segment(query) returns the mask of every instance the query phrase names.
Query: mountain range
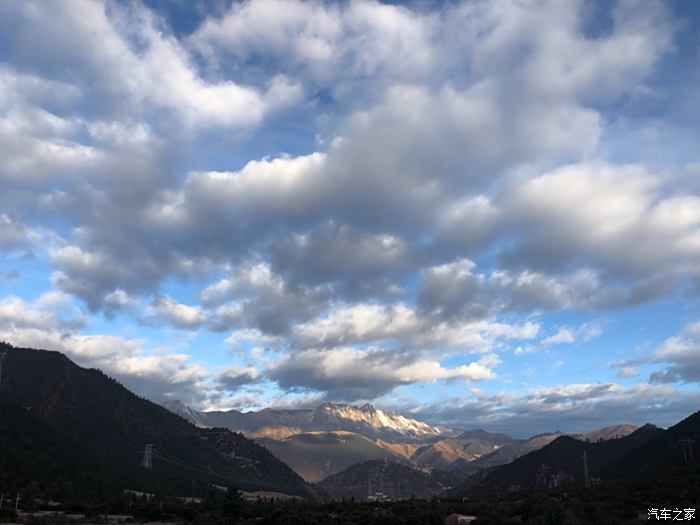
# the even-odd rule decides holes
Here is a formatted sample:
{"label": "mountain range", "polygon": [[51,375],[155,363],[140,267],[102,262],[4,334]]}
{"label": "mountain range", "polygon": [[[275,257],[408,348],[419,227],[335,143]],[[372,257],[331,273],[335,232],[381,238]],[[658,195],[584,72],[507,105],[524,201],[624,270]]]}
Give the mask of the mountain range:
{"label": "mountain range", "polygon": [[257,439],[256,442],[264,446],[293,469],[307,481],[313,483],[320,481],[327,476],[341,471],[351,466],[368,460],[381,459],[391,460],[396,463],[410,464],[410,461],[386,448],[382,447],[368,438],[358,433],[342,431],[296,433],[281,440],[266,438]]}
{"label": "mountain range", "polygon": [[[367,404],[360,407],[351,405],[325,403],[314,409],[266,409],[258,411],[242,412],[236,410],[204,412],[195,410],[178,401],[163,403],[170,410],[200,427],[221,426],[240,432],[262,444],[309,482],[314,483],[358,463],[372,460],[385,459],[421,469],[448,471],[466,477],[483,469],[506,464],[528,453],[539,449],[565,434],[561,432],[538,435],[526,440],[516,440],[503,433],[491,433],[477,428],[461,432],[444,427],[435,426],[391,412],[387,412]],[[571,437],[584,441],[597,441],[625,436],[638,428],[633,425],[616,425]]]}
{"label": "mountain range", "polygon": [[[426,497],[452,489],[454,495],[578,486],[584,484],[583,453],[593,483],[625,483],[641,494],[661,478],[669,490],[692,502],[691,491],[696,489],[700,463],[686,460],[678,443],[700,441],[700,411],[665,431],[649,424],[639,428],[624,424],[574,436],[558,433],[539,435],[524,441],[478,429],[457,433],[373,408],[326,404],[306,412],[309,423],[355,430],[306,430],[280,438],[260,437],[257,443],[224,427],[195,425],[163,407],[139,397],[98,370],[83,369],[58,352],[20,348],[0,343],[0,352],[7,353],[3,362],[0,393],[0,492],[40,494],[63,501],[104,501],[128,490],[183,496],[205,496],[218,487],[234,486],[247,492],[274,492],[309,499],[364,497],[375,490],[395,498]],[[290,429],[300,427],[296,411],[256,411],[257,429],[266,428],[276,436],[273,421]],[[403,431],[407,441],[385,441],[376,437],[386,430],[394,436]],[[153,445],[152,463],[146,469],[144,448]],[[203,413],[180,409],[190,419]],[[416,441],[419,428],[427,438],[425,442]],[[311,486],[304,478],[319,482]]]}
{"label": "mountain range", "polygon": [[325,403],[314,409],[279,409],[267,408],[260,411],[241,412],[236,410],[201,412],[193,409],[176,400],[163,403],[166,408],[195,424],[204,427],[224,427],[241,432],[252,438],[263,438],[282,439],[297,434],[309,432],[325,432],[342,431],[360,434],[371,440],[379,439],[391,443],[421,443],[437,439],[451,432],[447,429],[430,425],[393,412],[386,412],[368,404],[359,407],[343,404]]}
{"label": "mountain range", "polygon": [[[606,440],[587,442],[567,436],[560,436],[542,448],[524,455],[508,464],[485,470],[468,478],[460,490],[454,493],[461,495],[466,494],[586,486],[586,470],[590,485],[602,484],[606,487],[619,487],[615,490],[633,492],[636,497],[664,493],[668,504],[681,505],[695,504],[700,486],[700,462],[694,460],[688,448],[700,438],[700,412],[697,412],[666,430],[647,424],[622,437]],[[683,439],[690,443],[685,449],[681,446]]]}

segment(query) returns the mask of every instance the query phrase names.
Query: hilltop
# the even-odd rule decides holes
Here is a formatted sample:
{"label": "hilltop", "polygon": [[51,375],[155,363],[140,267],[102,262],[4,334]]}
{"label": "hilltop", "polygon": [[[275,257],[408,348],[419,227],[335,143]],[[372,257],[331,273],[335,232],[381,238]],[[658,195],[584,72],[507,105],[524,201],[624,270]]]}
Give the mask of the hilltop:
{"label": "hilltop", "polygon": [[365,501],[369,499],[389,500],[393,501],[414,498],[428,499],[436,495],[441,494],[460,483],[460,478],[454,474],[426,469],[420,469],[385,459],[377,459],[360,463],[325,478],[317,485],[336,500],[353,498],[357,501]]}

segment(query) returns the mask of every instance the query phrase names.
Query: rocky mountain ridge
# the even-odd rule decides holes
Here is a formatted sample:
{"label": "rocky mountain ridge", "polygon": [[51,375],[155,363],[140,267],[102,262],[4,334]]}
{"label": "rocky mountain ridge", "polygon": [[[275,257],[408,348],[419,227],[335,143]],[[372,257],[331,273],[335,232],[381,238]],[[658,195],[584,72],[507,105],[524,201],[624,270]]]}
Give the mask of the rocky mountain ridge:
{"label": "rocky mountain ridge", "polygon": [[[222,426],[241,432],[262,444],[309,482],[316,482],[360,462],[379,459],[386,459],[417,467],[452,472],[465,477],[481,470],[509,463],[526,454],[544,447],[559,437],[567,434],[560,432],[536,435],[526,440],[517,440],[503,433],[493,433],[478,428],[460,432],[442,427],[435,426],[392,412],[384,411],[369,404],[361,406],[331,403],[325,403],[313,409],[281,409],[267,408],[259,411],[241,412],[236,410],[207,412],[196,411],[179,402],[164,403],[171,410],[200,427]],[[569,437],[588,442],[624,437],[638,428],[632,425],[616,425]]]}
{"label": "rocky mountain ridge", "polygon": [[168,409],[195,424],[202,427],[221,426],[240,432],[251,438],[263,438],[282,439],[298,433],[323,431],[327,432],[342,431],[360,434],[371,440],[380,439],[389,443],[398,443],[427,442],[455,433],[451,430],[434,426],[409,418],[397,413],[379,409],[369,404],[361,406],[331,403],[325,403],[314,409],[277,409],[267,408],[259,411],[241,412],[236,410],[203,412],[194,410],[179,401],[168,401],[162,404]]}

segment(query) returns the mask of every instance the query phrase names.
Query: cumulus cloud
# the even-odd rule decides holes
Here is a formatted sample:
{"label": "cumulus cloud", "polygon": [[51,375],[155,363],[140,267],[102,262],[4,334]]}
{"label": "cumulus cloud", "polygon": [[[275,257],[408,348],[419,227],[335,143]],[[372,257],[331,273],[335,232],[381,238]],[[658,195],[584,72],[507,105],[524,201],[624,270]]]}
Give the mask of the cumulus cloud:
{"label": "cumulus cloud", "polygon": [[420,263],[420,256],[412,252],[412,247],[403,239],[390,234],[380,234],[363,231],[331,222],[322,225],[308,232],[292,234],[273,243],[270,249],[273,267],[294,281],[306,283],[343,282],[349,287],[361,294],[365,283],[373,283],[375,294],[377,285],[388,279],[392,282],[394,276],[406,274]]}
{"label": "cumulus cloud", "polygon": [[61,351],[82,366],[100,369],[122,381],[127,387],[142,395],[158,400],[170,397],[200,402],[208,394],[205,381],[210,374],[203,366],[193,363],[188,355],[165,349],[149,349],[145,341],[140,339],[130,339],[115,335],[79,333],[86,328],[87,319],[66,294],[59,292],[48,292],[43,294],[33,303],[14,297],[0,299],[0,340],[7,341],[16,346],[30,347]]}
{"label": "cumulus cloud", "polygon": [[556,311],[561,310],[590,311],[633,304],[640,299],[634,295],[627,284],[605,279],[599,272],[589,268],[583,268],[557,275],[552,275],[545,272],[529,270],[492,269],[488,271],[481,271],[471,259],[460,258],[446,263],[422,268],[418,304],[422,310],[443,318],[462,318],[475,319],[506,312]]}
{"label": "cumulus cloud", "polygon": [[267,69],[281,71],[290,76],[302,78],[313,85],[333,89],[339,96],[350,95],[349,90],[358,84],[353,79],[387,78],[410,80],[421,76],[432,70],[434,54],[430,41],[436,28],[431,27],[430,19],[401,6],[386,5],[375,2],[354,2],[343,5],[296,1],[263,0],[234,4],[221,18],[208,20],[189,38],[193,45],[224,68],[227,62],[218,59],[222,54],[237,61],[253,55],[261,57]]}
{"label": "cumulus cloud", "polygon": [[589,323],[585,323],[575,328],[564,326],[560,327],[557,332],[543,339],[541,345],[546,346],[565,344],[571,344],[578,341],[589,341],[594,338],[598,337],[602,334],[604,322],[599,321]]}
{"label": "cumulus cloud", "polygon": [[414,354],[397,351],[385,351],[375,348],[362,351],[346,347],[332,349],[310,349],[299,352],[278,362],[267,370],[268,376],[285,389],[317,390],[325,393],[334,399],[353,400],[371,399],[390,392],[398,386],[416,383],[433,383],[438,380],[456,380],[476,381],[494,378],[493,368],[501,362],[495,354],[488,354],[473,362],[453,368],[445,368],[438,361],[418,358]]}
{"label": "cumulus cloud", "polygon": [[617,166],[596,162],[564,167],[531,180],[513,189],[512,194],[506,197],[514,225],[522,230],[521,245],[509,255],[510,261],[542,268],[564,267],[574,260],[583,260],[612,274],[638,280],[636,294],[654,293],[644,287],[651,280],[645,276],[671,278],[691,271],[699,256],[697,240],[700,230],[700,202],[696,196],[666,197],[661,193],[660,179],[639,166]]}
{"label": "cumulus cloud", "polygon": [[623,379],[626,378],[636,377],[640,374],[636,368],[630,366],[626,366],[619,369],[618,376]]}
{"label": "cumulus cloud", "polygon": [[665,365],[662,369],[652,373],[650,379],[654,382],[666,383],[683,382],[700,382],[700,322],[696,321],[687,324],[680,333],[667,339],[654,354],[654,360]]}
{"label": "cumulus cloud", "polygon": [[21,248],[28,248],[32,241],[38,240],[38,235],[16,219],[6,214],[0,214],[0,250],[7,251],[15,250]]}
{"label": "cumulus cloud", "polygon": [[261,380],[261,374],[255,367],[244,367],[230,366],[232,367],[227,367],[217,375],[217,382],[227,390],[234,391],[245,385],[253,384]]}
{"label": "cumulus cloud", "polygon": [[205,315],[199,308],[183,304],[166,295],[157,296],[146,313],[146,317],[162,318],[171,325],[180,328],[196,328],[202,325],[205,321]]}
{"label": "cumulus cloud", "polygon": [[[55,288],[82,301],[92,315],[122,316],[154,325],[222,333],[251,366],[228,369],[209,381],[231,389],[272,378],[283,388],[316,390],[345,398],[382,395],[401,385],[460,379],[491,379],[502,347],[541,338],[544,345],[585,341],[600,335],[601,324],[546,328],[545,315],[562,311],[587,312],[630,307],[684,290],[700,280],[700,209],[692,163],[668,168],[615,163],[598,144],[610,123],[609,109],[649,96],[657,65],[672,48],[677,25],[664,3],[623,0],[610,7],[610,27],[593,32],[582,3],[549,1],[536,9],[526,2],[466,2],[427,7],[392,5],[371,1],[328,3],[291,0],[247,0],[206,17],[187,37],[171,32],[160,14],[141,5],[100,2],[0,4],[0,252],[22,249],[50,237],[42,256]],[[115,336],[86,335],[40,307],[6,297],[4,329],[18,340],[85,349],[84,358],[132,379],[143,391],[191,392],[208,372],[177,352],[154,353],[147,343]],[[691,377],[673,364],[682,357],[659,354],[669,365],[664,380]],[[480,355],[475,362],[450,369],[443,359],[472,353]],[[192,289],[187,299],[162,289],[172,281]],[[683,333],[668,348],[692,348],[692,337]],[[277,361],[258,360],[261,347],[278,353]],[[89,356],[102,343],[109,357],[101,361]],[[302,138],[289,139],[290,125]]]}
{"label": "cumulus cloud", "polygon": [[210,317],[210,326],[216,331],[236,329],[255,329],[271,335],[279,335],[287,332],[292,324],[312,318],[320,313],[328,303],[329,297],[328,291],[323,287],[306,287],[290,284],[263,262],[249,262],[241,265],[229,275],[207,287],[201,292],[201,299],[204,304],[215,308]]}
{"label": "cumulus cloud", "polygon": [[563,327],[559,329],[556,333],[546,338],[541,343],[546,346],[552,345],[573,343],[575,341],[575,337],[571,329]]}
{"label": "cumulus cloud", "polygon": [[31,3],[4,6],[3,11],[5,39],[15,42],[23,41],[40,31],[43,36],[42,41],[20,48],[12,47],[10,52],[14,62],[28,69],[46,70],[49,65],[53,74],[60,74],[61,67],[93,79],[93,93],[85,93],[89,97],[106,97],[100,103],[103,107],[113,103],[120,112],[130,105],[133,111],[146,111],[146,103],[168,110],[184,119],[185,123],[200,125],[250,126],[259,124],[271,106],[293,101],[299,96],[298,90],[280,77],[271,82],[266,92],[252,87],[239,85],[232,80],[210,81],[201,76],[186,49],[176,39],[164,32],[154,14],[136,4],[121,8],[100,3],[82,1],[68,6],[59,2],[41,7]]}
{"label": "cumulus cloud", "polygon": [[[577,30],[582,18],[575,4],[553,10],[566,30],[556,32],[558,54],[553,54],[540,29],[550,21],[523,7],[504,11],[460,4],[435,14],[369,2],[341,7],[302,2],[260,2],[237,4],[219,20],[207,20],[189,40],[215,60],[219,52],[245,58],[252,52],[283,63],[292,49],[330,49],[329,57],[346,57],[327,72],[335,86],[341,69],[357,83],[365,83],[370,72],[386,72],[385,85],[367,108],[351,112],[326,152],[251,162],[238,172],[193,172],[179,189],[160,175],[124,197],[134,219],[115,217],[123,207],[114,188],[107,194],[94,187],[83,196],[103,208],[101,214],[81,218],[83,238],[77,248],[98,258],[126,253],[143,264],[127,277],[112,273],[109,283],[98,276],[74,276],[63,268],[62,286],[97,307],[115,289],[143,293],[155,292],[159,280],[202,257],[219,262],[232,252],[255,249],[258,240],[279,231],[279,224],[298,230],[272,244],[276,267],[288,275],[308,265],[303,250],[314,250],[316,266],[302,274],[307,279],[334,279],[341,273],[342,244],[356,243],[358,251],[382,242],[383,260],[366,261],[366,272],[377,274],[392,260],[414,258],[417,238],[436,236],[446,249],[472,249],[487,239],[499,212],[479,190],[522,161],[533,158],[538,163],[589,150],[599,136],[598,114],[583,102],[587,88],[608,85],[600,96],[616,96],[643,78],[668,46],[673,27],[658,7],[653,25],[645,12],[616,16],[612,34],[590,39]],[[231,80],[205,80],[185,46],[159,27],[159,20],[146,9],[83,4],[59,12],[66,24],[52,24],[47,33],[46,55],[75,68],[76,74],[97,78],[95,93],[128,101],[132,120],[145,117],[144,103],[176,112],[186,121],[232,126],[258,123],[265,110],[263,88],[242,87]],[[104,146],[74,143],[88,153],[82,169],[109,171],[115,142],[124,145],[123,137],[164,131],[137,125],[128,130],[105,113],[97,123],[87,123],[92,136]],[[465,56],[475,76],[456,83],[438,76],[437,84],[426,82],[437,71],[445,71],[443,47],[454,41],[471,51]],[[522,42],[513,39],[515,34],[533,46],[515,75],[530,80],[532,89],[515,98],[504,94],[509,78],[501,73],[521,54]],[[11,10],[16,38],[33,28],[48,26],[48,10]],[[157,171],[158,156],[123,146],[121,151],[133,159],[143,159],[139,170]],[[542,68],[553,72],[573,66],[564,85],[536,83]],[[15,51],[14,63],[36,71],[46,58],[34,49],[23,55]],[[320,55],[296,53],[304,64],[286,74],[307,78]],[[276,94],[292,91],[278,75],[264,80]],[[317,251],[331,241],[337,257],[324,264]],[[94,26],[105,32],[99,45],[86,45]],[[634,41],[634,52],[611,52]],[[347,285],[348,293],[363,289],[360,282]],[[66,39],[64,46],[48,47],[52,39]],[[181,265],[169,264],[175,251],[183,260]],[[290,248],[298,255],[282,268]],[[318,225],[333,216],[330,228]],[[537,100],[547,100],[542,109],[533,105]],[[71,54],[77,48],[89,49],[89,53]],[[467,24],[457,32],[456,19]],[[62,196],[50,195],[54,205]],[[622,69],[627,74],[609,78]],[[506,32],[514,23],[518,32]]]}
{"label": "cumulus cloud", "polygon": [[586,384],[574,384],[543,388],[536,388],[524,393],[502,392],[491,394],[472,389],[473,396],[469,398],[453,398],[443,399],[438,403],[402,407],[413,415],[429,422],[438,422],[458,428],[486,428],[525,438],[537,433],[559,431],[578,433],[623,422],[640,425],[650,422],[661,426],[670,426],[680,421],[696,410],[700,396],[696,393],[679,392],[669,387],[640,382],[627,387],[614,383]]}
{"label": "cumulus cloud", "polygon": [[[458,82],[472,74],[491,78],[508,71],[526,90],[548,92],[555,101],[574,95],[596,100],[635,90],[646,78],[657,60],[672,47],[673,21],[661,3],[653,3],[640,10],[636,2],[620,2],[611,13],[613,28],[608,34],[589,36],[584,32],[585,16],[580,4],[551,1],[542,6],[506,2],[502,4],[464,3],[450,4],[439,10],[422,10],[373,2],[350,2],[342,5],[298,1],[260,0],[235,4],[219,18],[207,20],[192,36],[190,41],[223,67],[232,58],[236,61],[252,56],[259,56],[269,69],[304,79],[309,84],[333,89],[336,97],[349,97],[353,88],[366,89],[389,83],[415,83],[432,78],[442,81],[448,76]],[[452,54],[455,46],[463,50],[461,54]]]}
{"label": "cumulus cloud", "polygon": [[535,338],[539,330],[539,325],[531,321],[518,325],[485,321],[448,323],[423,316],[413,308],[403,304],[388,306],[372,304],[359,304],[347,307],[340,307],[325,318],[297,325],[291,337],[299,347],[325,346],[329,347],[372,343],[399,344],[403,347],[419,350],[462,351],[477,353],[491,352],[500,340],[527,340]]}
{"label": "cumulus cloud", "polygon": [[0,326],[7,330],[24,329],[47,327],[59,331],[68,331],[83,328],[85,319],[81,312],[71,305],[69,297],[63,294],[55,292],[46,292],[39,297],[35,303],[30,303],[18,297],[9,296],[0,300]]}

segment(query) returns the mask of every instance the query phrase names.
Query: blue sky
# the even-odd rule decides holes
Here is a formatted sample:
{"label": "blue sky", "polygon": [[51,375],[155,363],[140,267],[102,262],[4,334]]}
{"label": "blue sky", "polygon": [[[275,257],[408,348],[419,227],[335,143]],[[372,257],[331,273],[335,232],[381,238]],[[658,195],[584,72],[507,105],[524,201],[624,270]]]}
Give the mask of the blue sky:
{"label": "blue sky", "polygon": [[17,345],[61,350],[82,365],[99,367],[152,400],[179,399],[200,409],[314,406],[325,401],[375,404],[435,423],[502,430],[518,435],[550,430],[583,431],[615,422],[671,424],[698,408],[700,400],[700,161],[697,150],[700,109],[700,10],[695,2],[618,1],[302,2],[293,0],[100,2],[75,0],[62,2],[2,2],[0,15],[0,338]]}

